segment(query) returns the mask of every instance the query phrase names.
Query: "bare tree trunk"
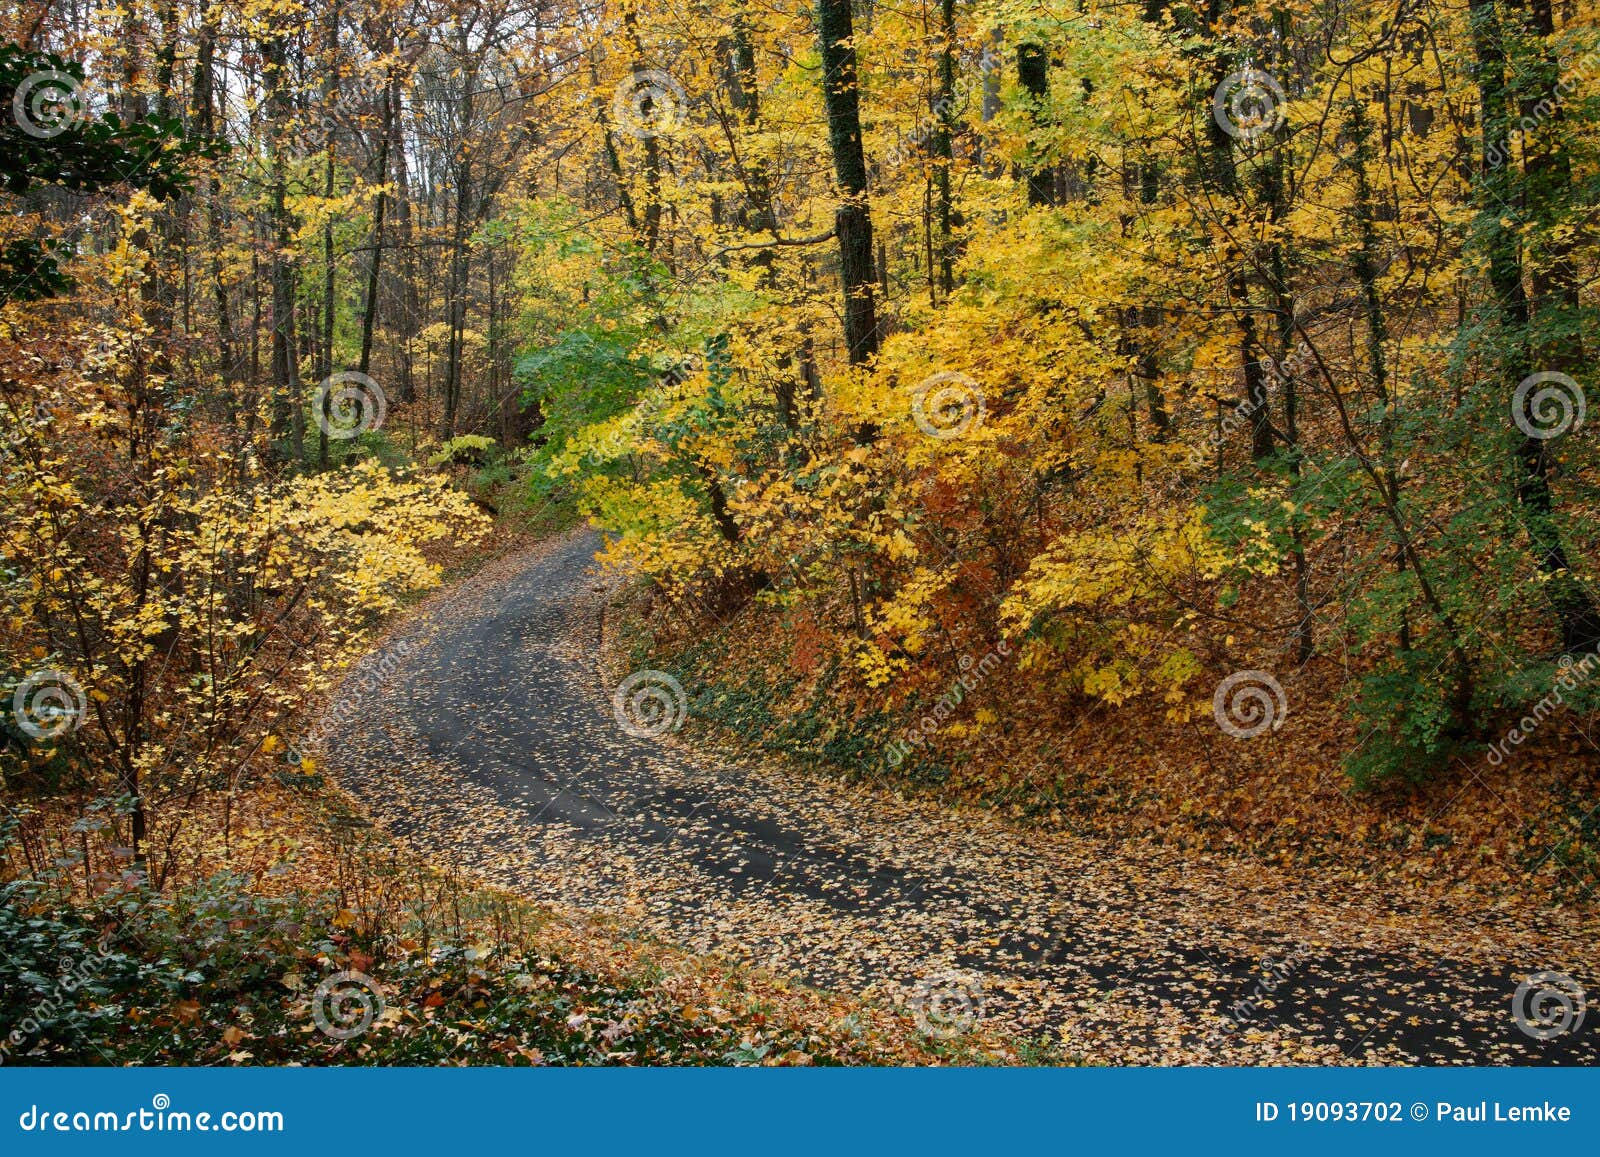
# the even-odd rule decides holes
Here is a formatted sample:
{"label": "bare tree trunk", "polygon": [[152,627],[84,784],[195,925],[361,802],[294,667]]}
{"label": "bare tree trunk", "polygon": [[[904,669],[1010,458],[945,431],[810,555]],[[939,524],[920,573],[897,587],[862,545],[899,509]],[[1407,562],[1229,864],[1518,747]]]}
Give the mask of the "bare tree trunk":
{"label": "bare tree trunk", "polygon": [[466,225],[468,172],[464,162],[455,167],[457,184],[446,303],[448,322],[447,354],[444,408],[441,436],[446,442],[455,436],[462,379],[462,357],[464,338],[468,266]]}
{"label": "bare tree trunk", "polygon": [[[1354,256],[1354,271],[1362,292],[1368,367],[1382,415],[1379,425],[1379,456],[1385,474],[1390,480],[1388,500],[1399,506],[1400,480],[1395,469],[1393,440],[1395,416],[1390,396],[1387,354],[1388,329],[1378,285],[1379,267],[1378,242],[1368,168],[1373,159],[1365,103],[1353,90],[1350,108],[1354,152],[1351,165],[1355,181],[1354,207],[1359,245]],[[1403,607],[1397,641],[1400,650],[1406,651],[1412,648],[1411,626]],[[1396,537],[1395,572],[1403,572],[1408,565],[1405,544]]]}
{"label": "bare tree trunk", "polygon": [[267,106],[272,152],[271,208],[274,231],[271,269],[273,329],[272,355],[275,389],[273,435],[281,436],[286,426],[291,438],[291,456],[298,461],[304,454],[304,415],[299,377],[295,322],[296,272],[291,253],[292,229],[287,204],[287,174],[283,134],[290,112],[285,39],[275,34],[262,46],[268,91]]}
{"label": "bare tree trunk", "polygon": [[[447,441],[455,437],[462,390],[464,339],[470,266],[468,248],[472,185],[472,162],[463,140],[458,146],[450,166],[454,183],[454,208],[445,304],[448,326],[446,373],[442,427],[442,439]],[[463,138],[474,120],[475,112],[474,86],[479,72],[475,67],[466,70],[461,79],[462,88],[458,103],[458,121]]]}
{"label": "bare tree trunk", "polygon": [[[229,295],[222,262],[223,249],[221,223],[222,210],[219,179],[213,169],[206,178],[207,247],[209,251],[209,272],[212,283],[217,322],[219,364],[228,411],[232,415],[238,411],[237,381],[238,367],[235,363]],[[198,136],[209,139],[215,132],[215,87],[214,68],[217,20],[208,0],[204,0],[199,11],[200,32],[197,44],[193,91]],[[246,401],[253,411],[253,398]]]}
{"label": "bare tree trunk", "polygon": [[937,201],[938,242],[937,246],[938,286],[947,299],[955,287],[954,269],[956,248],[954,231],[958,222],[953,202],[952,182],[955,105],[955,0],[941,0],[941,42],[936,127],[932,142],[935,168],[934,178]]}
{"label": "bare tree trunk", "polygon": [[[333,222],[329,213],[323,227],[323,256],[324,260],[322,336],[319,380],[326,383],[334,371],[334,344],[336,313],[335,293],[336,287]],[[338,98],[338,24],[340,5],[336,2],[330,5],[327,18],[327,49],[329,57],[323,95],[324,102],[329,108]],[[336,150],[333,122],[330,117],[324,143],[325,150],[324,199],[330,203],[335,190]],[[327,471],[329,463],[329,398],[324,391],[318,428],[318,470]]]}
{"label": "bare tree trunk", "polygon": [[389,94],[392,134],[389,155],[395,183],[396,242],[402,259],[397,296],[397,317],[392,325],[397,341],[396,355],[399,367],[400,400],[407,402],[415,400],[414,344],[420,325],[420,308],[413,238],[413,213],[410,174],[404,139],[402,82],[398,72],[391,77]]}
{"label": "bare tree trunk", "polygon": [[386,84],[384,94],[382,132],[376,166],[380,188],[375,200],[370,263],[367,277],[363,311],[358,371],[364,375],[369,374],[377,313],[384,242],[390,143],[394,118],[394,110],[392,84]]}

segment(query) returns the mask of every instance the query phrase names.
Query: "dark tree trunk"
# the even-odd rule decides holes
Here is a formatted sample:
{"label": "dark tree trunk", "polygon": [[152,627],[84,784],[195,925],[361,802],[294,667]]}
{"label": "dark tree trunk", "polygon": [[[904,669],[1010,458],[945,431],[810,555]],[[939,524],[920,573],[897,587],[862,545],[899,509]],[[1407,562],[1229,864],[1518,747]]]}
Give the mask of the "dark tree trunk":
{"label": "dark tree trunk", "polygon": [[955,288],[954,268],[956,245],[954,231],[957,223],[952,190],[954,155],[953,146],[955,106],[955,0],[941,0],[941,41],[936,130],[932,140],[935,169],[936,212],[939,235],[937,247],[938,285],[947,298]]}
{"label": "dark tree trunk", "polygon": [[402,81],[398,71],[390,77],[389,104],[392,132],[388,151],[395,184],[394,202],[397,250],[401,256],[399,276],[394,295],[396,309],[389,326],[396,336],[396,353],[399,370],[399,395],[401,401],[410,402],[416,398],[413,345],[420,329],[421,313],[413,238],[413,221],[410,176],[404,137]]}
{"label": "dark tree trunk", "polygon": [[[209,269],[217,318],[219,364],[228,411],[233,414],[239,410],[236,380],[240,367],[235,364],[229,294],[222,262],[222,245],[220,181],[213,170],[206,178],[207,206],[206,234],[209,253]],[[198,136],[211,138],[215,131],[215,86],[214,67],[218,20],[208,2],[203,3],[199,12],[200,27],[193,84]]]}
{"label": "dark tree trunk", "polygon": [[869,361],[878,353],[879,341],[874,294],[874,246],[862,136],[856,54],[853,42],[851,0],[817,0],[817,19],[823,69],[823,88],[834,167],[841,198],[835,219],[845,303],[845,335],[850,363],[858,366]]}
{"label": "dark tree trunk", "polygon": [[[333,222],[330,214],[323,227],[323,308],[321,352],[319,379],[325,383],[334,372],[334,341],[336,317],[336,279]],[[337,64],[339,4],[335,2],[329,6],[326,33],[326,47],[329,54],[323,98],[330,108],[338,98],[338,69]],[[331,120],[324,141],[324,198],[331,202],[335,189],[336,167],[335,136]],[[326,471],[329,464],[329,399],[325,392],[321,405],[321,419],[318,423],[318,470]]]}
{"label": "dark tree trunk", "polygon": [[272,287],[272,358],[275,387],[274,434],[280,436],[287,430],[291,438],[291,456],[299,461],[304,454],[304,416],[299,375],[295,320],[296,272],[291,256],[292,227],[287,206],[287,175],[283,135],[292,107],[288,89],[286,45],[282,36],[275,35],[262,46],[268,89],[267,108],[272,144],[272,167],[271,208],[273,224],[271,279]]}
{"label": "dark tree trunk", "polygon": [[1535,329],[1530,345],[1537,351],[1539,369],[1576,374],[1585,363],[1580,292],[1582,282],[1577,263],[1578,231],[1564,218],[1580,199],[1574,197],[1572,167],[1563,101],[1549,99],[1563,81],[1563,67],[1548,44],[1556,32],[1551,0],[1528,0],[1533,29],[1545,40],[1530,68],[1537,79],[1534,94],[1522,101],[1523,124],[1534,124],[1524,137],[1525,159],[1524,191],[1531,219],[1539,225],[1539,249],[1529,257],[1529,279],[1533,294],[1531,319]]}
{"label": "dark tree trunk", "polygon": [[[1246,259],[1235,244],[1229,244],[1223,259],[1226,267],[1229,304],[1238,316],[1240,361],[1245,385],[1244,402],[1251,426],[1253,460],[1260,462],[1272,456],[1274,446],[1266,376],[1262,362],[1264,352],[1254,311]],[[1218,191],[1219,211],[1227,217],[1227,232],[1235,237],[1245,233],[1238,219],[1240,191],[1232,138],[1217,117],[1206,116],[1212,179]],[[1220,87],[1232,68],[1228,54],[1220,45],[1213,48],[1213,84]],[[1225,14],[1224,0],[1211,0],[1210,19],[1213,25]]]}
{"label": "dark tree trunk", "polygon": [[462,366],[469,267],[467,244],[468,183],[470,176],[467,164],[463,161],[455,166],[456,193],[449,270],[446,287],[446,308],[448,320],[446,375],[441,438],[447,442],[455,436],[462,383]]}
{"label": "dark tree trunk", "polygon": [[[1017,49],[1017,67],[1019,83],[1030,99],[1030,120],[1037,127],[1043,124],[1044,110],[1049,91],[1048,58],[1044,48],[1034,44],[1022,44]],[[1055,175],[1051,166],[1043,165],[1029,170],[1027,174],[1028,203],[1032,206],[1047,206],[1056,204]]]}
{"label": "dark tree trunk", "polygon": [[[1530,374],[1531,311],[1525,288],[1518,232],[1504,223],[1502,204],[1519,204],[1526,193],[1510,157],[1511,111],[1506,74],[1507,60],[1504,35],[1496,0],[1470,0],[1473,46],[1480,99],[1485,166],[1480,183],[1480,211],[1489,278],[1497,307],[1507,381],[1514,387]],[[1513,451],[1518,480],[1516,492],[1535,560],[1545,579],[1543,588],[1557,617],[1564,650],[1570,653],[1600,647],[1600,609],[1575,576],[1553,513],[1554,504],[1550,484],[1552,441],[1525,432],[1540,429],[1531,411],[1534,391],[1525,391],[1522,435]]]}
{"label": "dark tree trunk", "polygon": [[392,124],[394,118],[392,86],[385,87],[383,126],[376,166],[380,188],[375,201],[372,247],[364,300],[358,370],[362,375],[369,374],[376,321],[384,245],[387,204],[387,182]]}

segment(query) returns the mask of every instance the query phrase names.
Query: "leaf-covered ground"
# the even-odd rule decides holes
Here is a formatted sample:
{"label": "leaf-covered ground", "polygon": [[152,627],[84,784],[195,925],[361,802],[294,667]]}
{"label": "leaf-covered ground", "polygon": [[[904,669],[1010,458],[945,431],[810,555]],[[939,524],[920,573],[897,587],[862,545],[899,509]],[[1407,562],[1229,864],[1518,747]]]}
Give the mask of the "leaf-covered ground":
{"label": "leaf-covered ground", "polygon": [[1565,972],[1594,985],[1593,934],[1577,911],[1492,910],[1393,896],[1376,887],[1136,843],[1019,829],[982,810],[953,810],[873,786],[849,786],[754,759],[694,755],[688,742],[706,740],[694,724],[668,742],[627,735],[614,716],[601,656],[602,620],[609,591],[589,565],[598,540],[582,533],[502,561],[430,603],[385,649],[404,653],[385,678],[353,681],[344,694],[357,708],[329,743],[333,765],[377,819],[418,849],[527,896],[602,915],[662,939],[821,985],[906,1004],[937,1039],[1002,1027],[1089,1063],[1401,1063],[1406,1062],[1595,1063],[1600,1039],[1591,1023],[1543,1042],[1520,1031],[1512,1018],[1512,994],[1531,972]]}
{"label": "leaf-covered ground", "polygon": [[892,1044],[843,1007],[830,1018],[813,1010],[803,1024],[780,1014],[756,992],[727,991],[718,999],[690,977],[594,962],[574,963],[573,946],[540,922],[524,923],[516,906],[499,906],[496,928],[483,918],[482,895],[457,890],[453,900],[470,910],[444,940],[426,934],[373,936],[373,909],[340,909],[331,896],[261,895],[235,876],[218,878],[156,898],[135,890],[103,896],[89,907],[63,907],[23,884],[0,889],[0,955],[1,1062],[8,1064],[492,1064],[856,1064],[931,1058]]}
{"label": "leaf-covered ground", "polygon": [[[0,1065],[813,1065],[1015,1061],[1018,1057],[993,1035],[930,1043],[896,1013],[690,955],[597,920],[568,916],[422,864],[347,810],[336,793],[292,791],[264,783],[242,796],[236,818],[248,836],[236,843],[231,870],[153,890],[137,875],[98,883],[91,897],[67,888],[68,878],[0,883]],[[0,836],[15,837],[14,825],[0,824]]]}

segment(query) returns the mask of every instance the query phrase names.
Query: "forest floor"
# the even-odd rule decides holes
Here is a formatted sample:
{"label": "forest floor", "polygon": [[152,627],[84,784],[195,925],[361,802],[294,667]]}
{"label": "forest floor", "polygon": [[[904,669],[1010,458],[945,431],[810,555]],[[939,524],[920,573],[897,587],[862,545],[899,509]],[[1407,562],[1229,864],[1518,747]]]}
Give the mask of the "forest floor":
{"label": "forest floor", "polygon": [[329,766],[376,820],[420,853],[526,897],[598,916],[684,948],[878,1002],[905,1005],[937,1039],[996,1030],[1036,1042],[1042,1058],[1097,1063],[1598,1063],[1596,1017],[1549,1041],[1524,1033],[1512,1017],[1513,994],[1530,973],[1584,973],[1593,957],[1592,933],[1581,910],[1478,906],[1457,897],[1397,899],[1380,885],[1119,839],[1024,828],[991,813],[801,771],[773,757],[730,752],[725,738],[695,719],[666,741],[630,736],[612,711],[611,690],[628,670],[606,661],[604,615],[616,591],[591,565],[598,537],[579,531],[499,559],[425,603],[375,651],[388,677],[345,688],[354,721],[329,742]]}

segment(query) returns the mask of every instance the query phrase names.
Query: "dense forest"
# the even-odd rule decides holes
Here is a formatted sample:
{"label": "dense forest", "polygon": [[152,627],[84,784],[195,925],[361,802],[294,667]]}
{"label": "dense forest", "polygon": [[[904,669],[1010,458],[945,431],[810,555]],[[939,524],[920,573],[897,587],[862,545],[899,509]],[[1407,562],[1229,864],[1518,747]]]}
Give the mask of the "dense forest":
{"label": "dense forest", "polygon": [[[1600,10],[1589,0],[592,0],[29,0],[0,12],[0,714],[7,901],[71,930],[154,902],[175,942],[192,913],[252,904],[251,926],[283,928],[275,866],[308,839],[297,873],[336,890],[332,958],[369,962],[424,909],[464,934],[430,871],[353,899],[348,815],[322,845],[303,828],[336,792],[319,719],[362,653],[425,594],[513,545],[581,519],[605,533],[599,562],[626,587],[614,616],[638,734],[726,741],[865,786],[994,810],[1021,824],[1460,895],[1589,906],[1600,871],[1600,461],[1585,396],[1594,379],[1600,260]],[[217,1059],[241,1047],[200,1041],[204,1014],[178,1013],[168,1053]],[[872,1046],[785,1037],[771,1055],[873,1059]],[[702,1038],[676,1022],[639,1055],[691,1056]]]}

